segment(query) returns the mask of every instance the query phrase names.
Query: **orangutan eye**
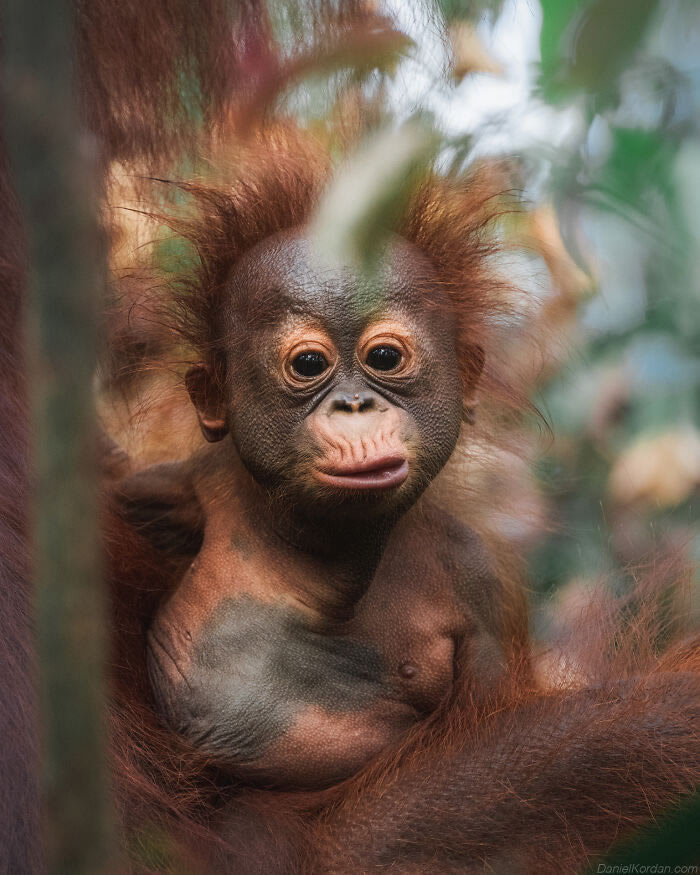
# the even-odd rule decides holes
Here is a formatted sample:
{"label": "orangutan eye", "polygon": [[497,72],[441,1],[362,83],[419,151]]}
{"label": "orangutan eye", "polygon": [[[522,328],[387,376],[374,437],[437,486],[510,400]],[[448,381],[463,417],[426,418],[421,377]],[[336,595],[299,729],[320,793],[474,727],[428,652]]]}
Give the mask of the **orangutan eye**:
{"label": "orangutan eye", "polygon": [[402,353],[397,348],[387,345],[380,345],[370,350],[366,359],[366,364],[374,370],[381,371],[390,371],[394,370],[401,364],[402,358]]}
{"label": "orangutan eye", "polygon": [[310,378],[318,376],[324,372],[329,366],[327,359],[322,353],[315,351],[308,351],[298,355],[292,360],[291,365],[293,371],[301,377]]}

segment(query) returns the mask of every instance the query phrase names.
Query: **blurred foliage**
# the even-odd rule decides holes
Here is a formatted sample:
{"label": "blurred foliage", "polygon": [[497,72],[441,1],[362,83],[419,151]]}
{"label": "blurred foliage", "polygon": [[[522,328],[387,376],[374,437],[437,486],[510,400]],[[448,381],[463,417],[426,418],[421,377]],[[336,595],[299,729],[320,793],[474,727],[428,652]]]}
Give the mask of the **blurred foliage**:
{"label": "blurred foliage", "polygon": [[692,548],[694,508],[700,477],[700,443],[697,429],[700,333],[698,298],[700,215],[697,204],[700,163],[696,108],[700,84],[694,53],[688,49],[700,36],[700,7],[692,3],[617,2],[571,3],[543,1],[541,96],[552,101],[576,100],[583,123],[578,137],[555,157],[549,187],[574,250],[585,262],[597,281],[598,293],[580,312],[581,346],[564,370],[542,387],[542,396],[557,438],[540,463],[542,479],[550,489],[559,530],[536,549],[532,578],[545,589],[600,572],[623,575],[628,566],[644,562],[654,550]]}
{"label": "blurred foliage", "polygon": [[551,100],[564,99],[573,92],[583,90],[596,106],[613,101],[619,75],[636,51],[651,17],[657,6],[656,0],[573,0],[542,0],[543,22],[540,45],[541,51],[541,71],[540,81],[543,94]]}

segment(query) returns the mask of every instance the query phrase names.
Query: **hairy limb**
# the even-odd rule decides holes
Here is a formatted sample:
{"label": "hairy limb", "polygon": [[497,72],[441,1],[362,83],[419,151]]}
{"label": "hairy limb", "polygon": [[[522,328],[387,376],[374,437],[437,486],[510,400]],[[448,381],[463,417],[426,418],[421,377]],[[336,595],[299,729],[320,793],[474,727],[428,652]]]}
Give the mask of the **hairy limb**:
{"label": "hairy limb", "polygon": [[24,282],[24,253],[18,206],[12,190],[3,142],[0,137],[0,315],[3,336],[0,345],[0,421],[3,425],[0,440],[0,616],[4,622],[0,641],[0,839],[0,872],[40,872],[39,805],[37,777],[38,743],[35,709],[35,665],[31,624],[32,604],[29,580],[28,503],[30,489],[28,463],[28,418],[23,347],[23,313],[21,292]]}
{"label": "hairy limb", "polygon": [[398,758],[366,773],[325,817],[309,868],[315,872],[341,873],[390,871],[432,873],[455,871],[574,872],[621,836],[673,805],[700,780],[700,677],[661,674],[602,687],[535,697],[518,705],[483,711],[471,730],[466,713],[453,714],[451,733],[428,740],[419,736]]}

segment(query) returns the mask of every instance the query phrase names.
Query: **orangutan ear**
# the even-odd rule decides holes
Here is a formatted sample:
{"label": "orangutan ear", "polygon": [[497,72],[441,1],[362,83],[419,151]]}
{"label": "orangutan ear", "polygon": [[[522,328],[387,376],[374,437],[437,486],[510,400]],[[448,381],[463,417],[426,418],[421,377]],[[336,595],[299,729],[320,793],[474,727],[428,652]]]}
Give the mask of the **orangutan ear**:
{"label": "orangutan ear", "polygon": [[203,365],[190,368],[185,377],[185,382],[191,400],[196,410],[201,430],[205,439],[209,442],[220,441],[229,432],[226,416],[226,408],[220,384],[214,378],[209,368]]}

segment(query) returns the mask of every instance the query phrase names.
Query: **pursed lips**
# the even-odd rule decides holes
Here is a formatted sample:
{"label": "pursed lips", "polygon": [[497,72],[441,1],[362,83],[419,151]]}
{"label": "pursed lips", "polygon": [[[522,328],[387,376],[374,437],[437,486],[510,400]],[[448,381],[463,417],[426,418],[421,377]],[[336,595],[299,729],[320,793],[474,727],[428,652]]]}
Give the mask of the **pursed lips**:
{"label": "pursed lips", "polygon": [[324,470],[318,470],[314,472],[316,478],[321,482],[330,486],[346,489],[368,490],[377,489],[385,489],[401,485],[407,478],[409,468],[407,458],[397,455],[389,455],[365,461],[361,463]]}

